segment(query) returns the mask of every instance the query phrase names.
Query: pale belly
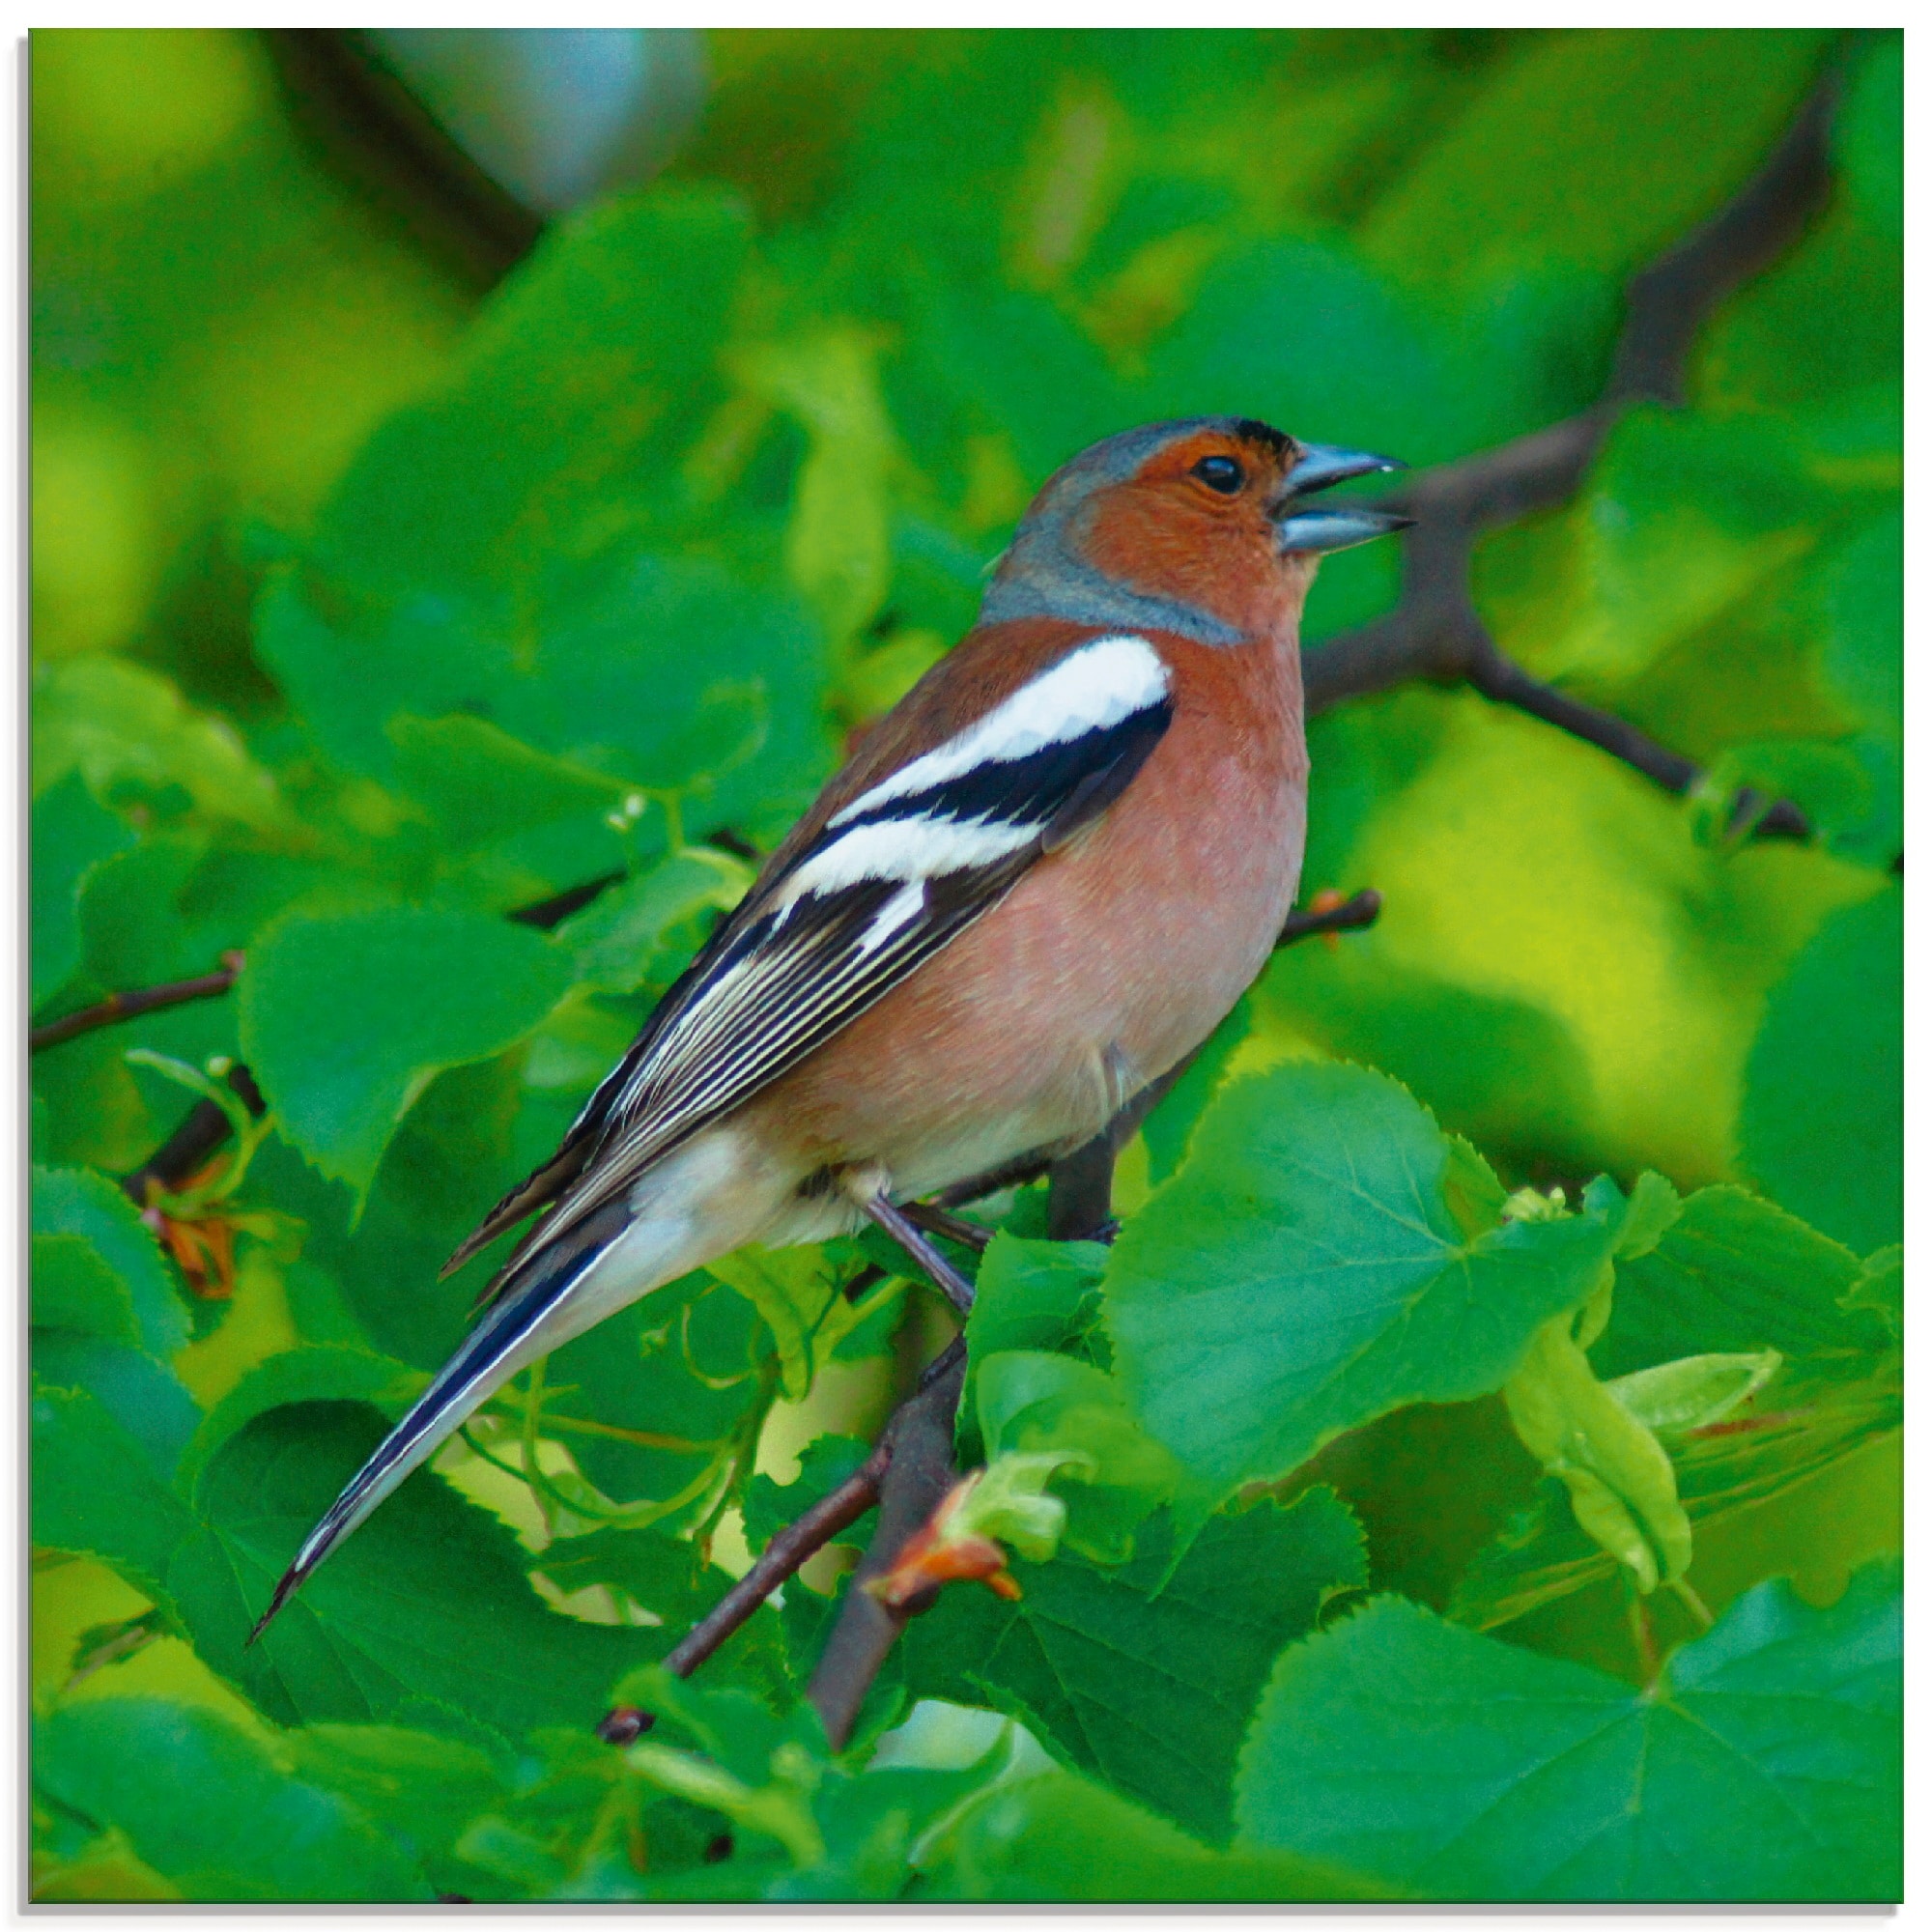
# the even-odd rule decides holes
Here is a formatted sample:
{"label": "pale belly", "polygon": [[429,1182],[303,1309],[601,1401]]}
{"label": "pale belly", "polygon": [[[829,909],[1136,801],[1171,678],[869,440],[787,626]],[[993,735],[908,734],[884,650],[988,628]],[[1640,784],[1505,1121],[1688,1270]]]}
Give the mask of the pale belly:
{"label": "pale belly", "polygon": [[1041,861],[999,905],[871,1010],[750,1104],[737,1119],[768,1146],[798,1151],[810,1168],[882,1165],[900,1199],[924,1194],[1038,1150],[1067,1151],[1094,1135],[1139,1089],[1167,1071],[1207,1037],[1263,968],[1294,898],[1304,838],[1299,758],[1291,772],[1270,780],[1246,771],[1207,775],[1200,810],[1142,810],[1133,790],[1082,842]]}

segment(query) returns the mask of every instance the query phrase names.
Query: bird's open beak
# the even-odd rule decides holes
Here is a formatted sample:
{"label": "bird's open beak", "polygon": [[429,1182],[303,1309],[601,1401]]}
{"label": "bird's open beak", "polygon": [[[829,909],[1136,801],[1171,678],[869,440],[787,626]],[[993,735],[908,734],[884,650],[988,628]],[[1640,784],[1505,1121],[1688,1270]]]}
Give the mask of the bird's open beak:
{"label": "bird's open beak", "polygon": [[1407,467],[1396,459],[1321,444],[1303,444],[1301,455],[1289,474],[1287,494],[1275,516],[1283,552],[1325,553],[1351,547],[1412,526],[1411,518],[1350,503],[1304,507],[1304,498],[1342,482],[1365,475],[1400,470]]}

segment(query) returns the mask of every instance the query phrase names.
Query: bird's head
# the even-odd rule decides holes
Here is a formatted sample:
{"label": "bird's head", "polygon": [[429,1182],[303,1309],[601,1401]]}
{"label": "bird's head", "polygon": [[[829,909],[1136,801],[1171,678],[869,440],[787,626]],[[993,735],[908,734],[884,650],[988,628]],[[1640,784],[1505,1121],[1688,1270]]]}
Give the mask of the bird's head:
{"label": "bird's head", "polygon": [[1392,459],[1299,441],[1264,423],[1236,417],[1203,417],[1153,424],[1112,437],[1083,451],[1049,479],[1023,521],[986,600],[985,620],[1047,614],[1101,623],[1156,624],[1213,643],[1272,635],[1295,617],[1320,555],[1403,528],[1410,520],[1356,503],[1315,505],[1315,494],[1353,477],[1404,468]]}

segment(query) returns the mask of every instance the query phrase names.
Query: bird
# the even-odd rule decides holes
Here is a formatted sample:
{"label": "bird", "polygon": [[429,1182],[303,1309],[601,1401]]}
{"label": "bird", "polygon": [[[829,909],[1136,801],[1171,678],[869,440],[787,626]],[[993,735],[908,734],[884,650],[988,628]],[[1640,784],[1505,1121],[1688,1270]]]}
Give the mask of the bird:
{"label": "bird", "polygon": [[510,1376],[639,1297],[741,1246],[818,1242],[876,1221],[963,1310],[972,1293],[907,1213],[924,1195],[1077,1148],[1208,1037],[1264,967],[1299,888],[1308,783],[1298,638],[1303,602],[1322,555],[1402,529],[1410,520],[1359,502],[1309,499],[1337,483],[1405,467],[1393,459],[1297,440],[1254,418],[1203,416],[1147,424],[1094,442],[1049,477],[992,570],[976,625],[863,737],[657,1007],[545,1163],[496,1205],[443,1268],[445,1276],[528,1215],[538,1215],[493,1279],[468,1336],[303,1542],[248,1640],[252,1643],[320,1564]]}

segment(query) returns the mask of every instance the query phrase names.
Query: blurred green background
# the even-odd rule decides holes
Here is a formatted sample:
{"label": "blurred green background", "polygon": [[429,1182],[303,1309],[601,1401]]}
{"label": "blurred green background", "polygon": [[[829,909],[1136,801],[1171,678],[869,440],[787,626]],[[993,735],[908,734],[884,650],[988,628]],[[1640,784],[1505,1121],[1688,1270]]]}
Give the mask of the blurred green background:
{"label": "blurred green background", "polygon": [[[1094,437],[1162,415],[1230,411],[1433,466],[1588,407],[1606,379],[1628,278],[1746,182],[1824,73],[1839,75],[1831,200],[1788,255],[1723,305],[1694,345],[1685,407],[1627,415],[1572,503],[1489,536],[1476,554],[1476,601],[1506,651],[1710,769],[1710,794],[1676,800],[1592,748],[1466,692],[1415,684],[1319,717],[1304,892],[1378,888],[1386,907],[1373,930],[1282,953],[1228,1027],[1222,1069],[1337,1055],[1391,1072],[1518,1183],[1659,1169],[1681,1187],[1742,1180],[1860,1254],[1900,1239],[1902,41],[1822,32],[763,33],[667,36],[615,68],[507,69],[424,35],[319,57],[298,35],[63,29],[32,38],[34,1018],[248,955],[239,992],[75,1038],[34,1059],[35,1160],[125,1175],[169,1135],[194,1096],[130,1046],[195,1067],[245,1059],[278,1123],[231,1204],[236,1280],[141,1342],[160,1382],[113,1384],[164,1461],[253,1369],[299,1346],[349,1346],[433,1367],[471,1293],[434,1268],[504,1182],[538,1160],[840,749],[971,623],[984,572],[1045,474]],[[891,1387],[890,1323],[764,1425],[767,1470],[827,1424],[864,1434]],[[141,1595],[92,1562],[43,1578],[36,1686],[65,1683],[82,1632],[139,1612]],[[653,1399],[650,1326],[625,1316],[622,1340],[557,1365],[586,1415],[634,1420]],[[1384,544],[1327,562],[1308,614],[1311,649],[1392,606],[1400,558]],[[67,1694],[144,1688],[247,1709],[173,1638]],[[1809,843],[1728,841],[1721,802],[1746,781],[1796,799],[1820,831]],[[690,1458],[591,1441],[581,1463],[611,1494],[672,1494]],[[402,75],[499,174],[382,120]],[[1125,1209],[1173,1165],[1187,1123],[1160,1117],[1122,1162]],[[548,938],[501,916],[611,874],[624,880]],[[745,1309],[719,1296],[687,1321],[715,1361],[745,1348]],[[538,135],[576,123],[605,135],[558,158]],[[693,1435],[729,1428],[741,1398],[718,1396]]]}

